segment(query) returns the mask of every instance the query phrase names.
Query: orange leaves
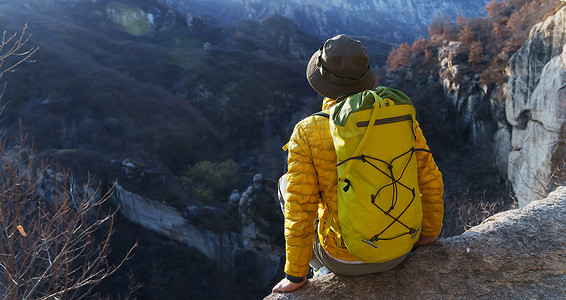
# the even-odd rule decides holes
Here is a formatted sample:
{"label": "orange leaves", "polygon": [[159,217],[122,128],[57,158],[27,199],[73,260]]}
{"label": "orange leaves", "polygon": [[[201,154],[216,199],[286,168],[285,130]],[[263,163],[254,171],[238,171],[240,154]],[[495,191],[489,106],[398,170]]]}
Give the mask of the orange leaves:
{"label": "orange leaves", "polygon": [[485,9],[488,13],[488,17],[492,18],[498,16],[502,13],[509,3],[505,0],[503,0],[499,2],[496,0],[492,0],[486,4]]}
{"label": "orange leaves", "polygon": [[17,228],[19,232],[22,236],[27,237],[27,234],[24,229],[23,226],[19,225],[17,225]]}
{"label": "orange leaves", "polygon": [[411,62],[412,52],[411,48],[407,43],[402,43],[397,49],[389,53],[387,61],[387,66],[391,69],[395,70],[405,66]]}

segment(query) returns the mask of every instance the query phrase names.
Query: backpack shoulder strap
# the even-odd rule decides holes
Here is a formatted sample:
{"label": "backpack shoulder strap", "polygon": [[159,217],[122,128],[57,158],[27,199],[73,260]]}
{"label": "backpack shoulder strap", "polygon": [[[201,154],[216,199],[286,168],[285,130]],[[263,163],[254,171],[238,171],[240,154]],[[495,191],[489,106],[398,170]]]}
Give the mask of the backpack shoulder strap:
{"label": "backpack shoulder strap", "polygon": [[320,116],[328,118],[330,118],[329,110],[323,110],[325,111],[321,111],[313,114],[313,116]]}

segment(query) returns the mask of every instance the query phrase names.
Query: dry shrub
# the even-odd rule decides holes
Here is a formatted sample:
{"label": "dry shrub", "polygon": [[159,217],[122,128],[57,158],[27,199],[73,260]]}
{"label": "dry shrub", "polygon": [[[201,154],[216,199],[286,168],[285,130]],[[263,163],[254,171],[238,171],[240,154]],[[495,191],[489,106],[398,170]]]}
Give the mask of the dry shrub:
{"label": "dry shrub", "polygon": [[71,176],[63,172],[55,172],[42,163],[35,161],[33,153],[24,147],[22,139],[17,147],[7,148],[4,142],[0,139],[0,222],[2,229],[0,236],[0,292],[3,299],[77,299],[92,296],[94,287],[102,280],[115,272],[130,256],[133,246],[118,265],[110,265],[107,260],[110,249],[109,241],[113,231],[113,220],[116,210],[104,209],[103,203],[110,197],[110,192],[101,194],[99,190],[89,188],[88,183],[77,189]]}

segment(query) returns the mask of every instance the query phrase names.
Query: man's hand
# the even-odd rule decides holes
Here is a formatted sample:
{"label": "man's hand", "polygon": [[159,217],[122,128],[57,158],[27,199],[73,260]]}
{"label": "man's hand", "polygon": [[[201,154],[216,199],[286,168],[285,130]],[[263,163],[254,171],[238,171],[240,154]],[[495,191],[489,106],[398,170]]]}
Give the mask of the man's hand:
{"label": "man's hand", "polygon": [[431,243],[437,240],[438,239],[435,235],[435,237],[425,236],[421,235],[419,238],[419,239],[415,244],[415,246],[420,246]]}
{"label": "man's hand", "polygon": [[272,293],[277,292],[290,292],[296,290],[304,285],[307,281],[306,277],[304,277],[302,282],[298,283],[294,283],[290,281],[286,278],[282,279],[272,290]]}

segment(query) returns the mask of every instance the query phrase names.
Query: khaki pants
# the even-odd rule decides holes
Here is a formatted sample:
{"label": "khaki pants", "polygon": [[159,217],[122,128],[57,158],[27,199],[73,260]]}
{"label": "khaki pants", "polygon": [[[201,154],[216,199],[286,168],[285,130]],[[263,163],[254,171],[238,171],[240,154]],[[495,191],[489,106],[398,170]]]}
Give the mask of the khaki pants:
{"label": "khaki pants", "polygon": [[[408,253],[392,260],[381,263],[366,263],[359,261],[346,261],[335,258],[328,254],[323,248],[318,238],[318,235],[315,231],[315,236],[313,250],[313,257],[310,263],[311,267],[316,270],[323,266],[325,266],[334,273],[339,275],[356,276],[387,271],[392,269],[401,263],[408,255]],[[286,186],[287,188],[286,174],[279,179],[278,186],[278,196],[283,213],[284,213]]]}

